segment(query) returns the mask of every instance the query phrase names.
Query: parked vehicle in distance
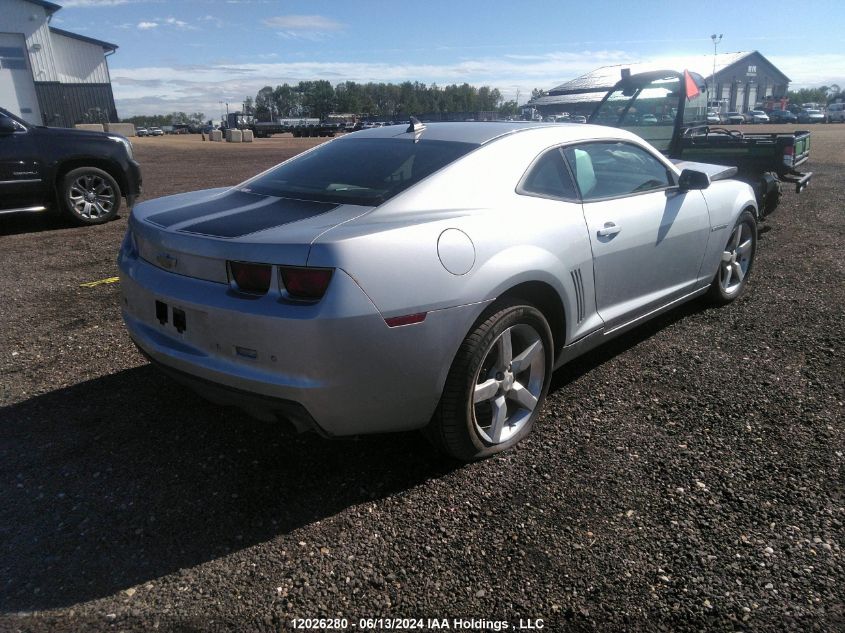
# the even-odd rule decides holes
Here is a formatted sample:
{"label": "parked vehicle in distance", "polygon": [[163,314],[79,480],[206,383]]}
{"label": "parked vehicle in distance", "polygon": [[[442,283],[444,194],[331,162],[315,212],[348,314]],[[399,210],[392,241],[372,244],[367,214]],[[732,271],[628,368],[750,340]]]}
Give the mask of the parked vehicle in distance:
{"label": "parked vehicle in distance", "polygon": [[798,115],[798,119],[799,123],[813,124],[814,123],[823,123],[825,120],[825,115],[820,110],[814,109],[807,109],[801,111]]}
{"label": "parked vehicle in distance", "polygon": [[746,117],[742,113],[736,112],[727,112],[725,116],[726,122],[729,124],[744,124],[746,121]]}
{"label": "parked vehicle in distance", "polygon": [[136,129],[136,136],[140,137],[144,137],[149,135],[149,133],[148,129],[144,127],[141,127]]}
{"label": "parked vehicle in distance", "polygon": [[722,123],[722,118],[719,112],[711,111],[706,113],[706,122],[709,124],[718,124]]}
{"label": "parked vehicle in distance", "polygon": [[149,128],[149,135],[152,136],[162,136],[164,135],[164,131],[160,128],[156,127],[151,127],[153,128]]}
{"label": "parked vehicle in distance", "polygon": [[652,114],[644,114],[640,119],[640,125],[657,125],[658,121],[656,116]]}
{"label": "parked vehicle in distance", "polygon": [[772,123],[798,123],[798,117],[790,111],[786,110],[773,110],[769,112],[769,118]]}
{"label": "parked vehicle in distance", "polygon": [[831,123],[838,122],[845,122],[845,103],[832,103],[827,108],[827,122]]}
{"label": "parked vehicle in distance", "polygon": [[123,197],[130,208],[141,191],[141,178],[140,167],[133,157],[131,142],[124,137],[114,134],[74,129],[33,126],[0,107],[0,214],[27,212],[34,213],[54,211],[62,214],[79,224],[100,224],[116,217]]}
{"label": "parked vehicle in distance", "polygon": [[555,367],[679,304],[705,294],[718,305],[741,296],[753,264],[757,238],[755,194],[747,184],[729,179],[735,168],[671,162],[635,134],[609,127],[507,122],[422,124],[414,119],[407,128],[376,128],[339,137],[238,185],[160,198],[135,207],[119,255],[123,317],[132,340],[161,369],[215,402],[235,404],[264,419],[287,417],[297,428],[334,436],[421,429],[448,454],[463,460],[483,458],[513,446],[531,432],[542,406]]}
{"label": "parked vehicle in distance", "polygon": [[569,122],[574,123],[586,123],[587,121],[587,117],[583,115],[571,115],[569,118]]}
{"label": "parked vehicle in distance", "polygon": [[761,110],[749,110],[746,114],[749,123],[754,124],[770,123],[769,116],[765,112]]}

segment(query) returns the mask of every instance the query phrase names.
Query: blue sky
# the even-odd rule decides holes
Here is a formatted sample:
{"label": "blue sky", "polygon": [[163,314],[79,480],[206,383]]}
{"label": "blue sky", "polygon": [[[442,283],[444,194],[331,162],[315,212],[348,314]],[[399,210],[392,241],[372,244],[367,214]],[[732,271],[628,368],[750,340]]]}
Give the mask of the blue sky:
{"label": "blue sky", "polygon": [[397,82],[414,80],[442,85],[465,82],[499,88],[506,97],[526,101],[533,88],[549,88],[603,65],[701,55],[702,65],[713,50],[710,33],[723,33],[718,52],[758,50],[791,78],[793,88],[835,83],[845,88],[845,1],[829,0],[784,4],[754,0],[691,2],[586,0],[549,2],[429,0],[423,3],[359,1],[354,2],[257,0],[53,0],[64,7],[53,16],[55,26],[117,44],[120,48],[109,60],[119,116],[198,110],[210,117],[219,116],[222,101],[234,106],[263,86],[311,79]]}

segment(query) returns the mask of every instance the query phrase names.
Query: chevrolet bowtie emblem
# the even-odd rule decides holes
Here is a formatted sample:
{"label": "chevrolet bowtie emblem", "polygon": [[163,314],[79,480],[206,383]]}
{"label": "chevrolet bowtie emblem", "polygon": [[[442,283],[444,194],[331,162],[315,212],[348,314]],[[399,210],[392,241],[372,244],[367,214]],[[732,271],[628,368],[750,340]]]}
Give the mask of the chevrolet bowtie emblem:
{"label": "chevrolet bowtie emblem", "polygon": [[175,267],[177,263],[177,258],[167,253],[161,253],[156,256],[156,262],[162,267],[167,269],[171,269]]}

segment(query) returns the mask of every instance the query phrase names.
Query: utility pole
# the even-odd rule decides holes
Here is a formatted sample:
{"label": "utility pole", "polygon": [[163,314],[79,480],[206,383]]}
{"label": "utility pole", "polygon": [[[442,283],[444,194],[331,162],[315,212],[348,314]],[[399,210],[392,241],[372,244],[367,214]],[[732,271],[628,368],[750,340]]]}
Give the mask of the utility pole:
{"label": "utility pole", "polygon": [[[712,96],[714,101],[719,98],[716,94],[716,83],[715,79],[716,69],[716,65],[717,47],[723,36],[722,34],[712,34],[711,38],[714,47],[713,60],[713,70],[711,78],[711,83],[713,95]],[[711,99],[710,91],[708,91],[708,111]],[[721,106],[720,108],[720,114],[721,112]]]}

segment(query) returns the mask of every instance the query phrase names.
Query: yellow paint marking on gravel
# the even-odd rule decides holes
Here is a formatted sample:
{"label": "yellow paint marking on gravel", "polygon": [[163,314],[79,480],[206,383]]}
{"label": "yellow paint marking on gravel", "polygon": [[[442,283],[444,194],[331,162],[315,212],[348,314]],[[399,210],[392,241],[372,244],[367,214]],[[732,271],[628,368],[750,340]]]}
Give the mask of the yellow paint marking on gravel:
{"label": "yellow paint marking on gravel", "polygon": [[81,287],[85,287],[89,288],[101,285],[114,283],[119,282],[119,277],[111,277],[103,279],[80,284]]}

